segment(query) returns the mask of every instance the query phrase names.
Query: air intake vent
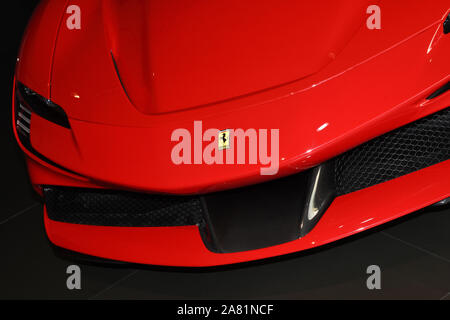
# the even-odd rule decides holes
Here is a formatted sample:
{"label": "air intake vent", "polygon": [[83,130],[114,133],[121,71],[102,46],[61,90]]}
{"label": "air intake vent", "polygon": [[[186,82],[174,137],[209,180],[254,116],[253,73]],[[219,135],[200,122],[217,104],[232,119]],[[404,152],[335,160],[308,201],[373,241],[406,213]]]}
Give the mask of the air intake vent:
{"label": "air intake vent", "polygon": [[355,148],[335,158],[335,182],[338,195],[342,195],[375,185],[450,159],[450,107],[381,136]]}
{"label": "air intake vent", "polygon": [[429,96],[426,98],[429,100],[433,99],[445,93],[449,90],[450,90],[450,82],[448,82],[434,92]]}
{"label": "air intake vent", "polygon": [[203,224],[203,208],[199,197],[143,194],[123,191],[86,189],[63,187],[44,187],[44,195],[48,216],[51,220],[76,224],[104,226],[137,227],[187,226]]}

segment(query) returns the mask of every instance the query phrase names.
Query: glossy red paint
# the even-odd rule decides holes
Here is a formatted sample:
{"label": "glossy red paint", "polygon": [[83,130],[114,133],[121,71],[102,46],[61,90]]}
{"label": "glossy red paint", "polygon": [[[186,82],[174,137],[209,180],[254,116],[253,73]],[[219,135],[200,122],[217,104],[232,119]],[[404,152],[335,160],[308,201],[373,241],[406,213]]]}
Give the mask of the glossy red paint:
{"label": "glossy red paint", "polygon": [[216,1],[212,4],[207,0],[195,1],[154,1],[129,0],[125,1],[107,1],[103,3],[103,23],[106,27],[108,35],[106,45],[112,50],[123,82],[133,104],[144,113],[153,114],[170,112],[230,99],[274,87],[312,75],[330,63],[342,50],[362,24],[367,1],[350,1],[338,2],[331,0],[317,2],[285,1],[275,4],[273,0],[247,1],[234,0]]}
{"label": "glossy red paint", "polygon": [[[178,194],[206,193],[256,183],[308,169],[374,137],[449,106],[450,96],[448,92],[429,102],[426,97],[450,79],[450,36],[442,33],[442,22],[450,11],[447,0],[421,1],[345,1],[338,5],[336,1],[313,2],[239,1],[210,1],[191,4],[187,1],[70,1],[82,9],[82,30],[70,30],[65,27],[66,1],[47,1],[41,2],[24,37],[15,78],[64,108],[69,118],[71,131],[53,124],[34,114],[31,120],[31,144],[39,152],[76,175],[54,167],[33,156],[24,148],[32,183],[101,188],[114,188]],[[71,225],[45,219],[47,231],[52,242],[68,249],[119,260],[166,265],[214,265],[253,260],[305,249],[333,241],[406,214],[450,196],[448,180],[438,178],[450,175],[450,165],[446,162],[376,186],[337,198],[312,232],[302,239],[275,247],[233,254],[214,254],[205,248],[196,227],[170,228],[120,228]],[[186,128],[192,132],[194,120],[203,120],[203,128],[276,128],[280,130],[280,169],[277,176],[260,176],[260,165],[174,165],[170,157],[174,142],[170,141],[172,130]],[[370,3],[382,7],[382,30],[367,30],[365,9]],[[112,54],[116,61],[120,76],[115,71]]]}
{"label": "glossy red paint", "polygon": [[[443,37],[440,29],[445,8],[443,2],[433,2],[433,14],[414,11],[408,16],[420,15],[420,19],[401,20],[399,26],[391,24],[389,12],[400,9],[387,2],[383,28],[389,28],[381,39],[363,25],[335,61],[319,72],[300,81],[245,97],[213,105],[161,115],[150,115],[139,112],[128,100],[115,73],[102,26],[100,1],[79,2],[83,7],[84,29],[73,31],[63,27],[57,43],[52,78],[52,101],[63,106],[69,116],[72,127],[71,133],[35,116],[32,122],[32,143],[34,148],[55,162],[90,179],[104,183],[150,191],[172,193],[189,193],[214,191],[263,181],[269,177],[259,176],[259,165],[238,166],[206,165],[177,166],[172,163],[170,156],[173,145],[170,141],[171,132],[178,128],[192,129],[194,120],[203,120],[203,128],[280,128],[280,176],[294,173],[313,166],[382,133],[448,106],[450,98],[447,94],[432,103],[426,103],[425,97],[448,79],[450,41]],[[376,47],[375,55],[361,57],[362,45]],[[24,74],[33,73],[33,69],[18,68],[17,78],[27,84]],[[317,131],[324,123],[329,123],[325,130]],[[433,38],[433,50],[427,52]],[[409,33],[404,32],[405,24],[409,29]],[[64,152],[60,151],[59,146],[63,146]],[[52,139],[47,138],[51,132]]]}
{"label": "glossy red paint", "polygon": [[65,11],[67,1],[41,1],[37,7],[28,25],[22,41],[22,45],[19,52],[16,74],[20,74],[20,79],[42,95],[48,98],[50,95],[50,87],[52,68],[54,50],[61,20]]}

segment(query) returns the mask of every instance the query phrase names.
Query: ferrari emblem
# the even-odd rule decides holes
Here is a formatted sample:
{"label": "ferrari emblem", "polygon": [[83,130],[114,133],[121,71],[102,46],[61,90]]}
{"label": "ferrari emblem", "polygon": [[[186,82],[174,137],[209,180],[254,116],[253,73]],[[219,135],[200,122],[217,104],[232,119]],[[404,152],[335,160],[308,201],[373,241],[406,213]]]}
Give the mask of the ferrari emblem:
{"label": "ferrari emblem", "polygon": [[220,131],[219,130],[218,137],[218,142],[219,150],[221,150],[228,149],[230,146],[230,130],[228,129]]}

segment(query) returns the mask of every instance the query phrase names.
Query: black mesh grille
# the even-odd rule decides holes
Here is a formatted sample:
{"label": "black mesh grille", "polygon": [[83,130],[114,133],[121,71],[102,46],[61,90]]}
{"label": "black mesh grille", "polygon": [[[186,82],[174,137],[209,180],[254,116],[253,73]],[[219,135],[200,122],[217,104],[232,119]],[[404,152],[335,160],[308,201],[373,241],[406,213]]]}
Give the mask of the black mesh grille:
{"label": "black mesh grille", "polygon": [[155,227],[160,226],[177,226],[200,225],[203,221],[203,208],[199,197],[183,196],[153,195],[120,191],[57,187],[45,187],[44,189],[47,212],[50,219],[57,221],[78,224],[105,226]]}
{"label": "black mesh grille", "polygon": [[335,179],[337,195],[341,195],[349,193],[396,178],[446,160],[450,159],[450,107],[381,136],[355,148],[335,158]]}

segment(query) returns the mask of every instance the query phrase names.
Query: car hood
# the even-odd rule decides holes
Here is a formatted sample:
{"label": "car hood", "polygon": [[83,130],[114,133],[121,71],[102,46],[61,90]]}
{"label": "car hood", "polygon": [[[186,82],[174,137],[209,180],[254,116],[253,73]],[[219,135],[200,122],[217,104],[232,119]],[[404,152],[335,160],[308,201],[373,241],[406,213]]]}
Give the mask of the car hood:
{"label": "car hood", "polygon": [[229,0],[223,1],[157,1],[127,0],[127,1],[105,1],[102,10],[108,46],[112,51],[124,88],[133,104],[144,113],[152,114],[165,113],[231,99],[294,81],[315,73],[335,58],[359,27],[362,21],[362,1],[319,1],[315,2],[262,0],[256,1]]}
{"label": "car hood", "polygon": [[[220,103],[260,96],[262,100],[285,95],[332,77],[397,43],[439,19],[442,11],[435,8],[428,13],[413,9],[401,16],[401,4],[385,4],[383,26],[387,29],[383,34],[366,28],[368,0],[336,1],[332,0],[311,2],[263,0],[257,1],[159,1],[155,0],[97,1],[81,0],[77,2],[81,9],[81,29],[68,29],[63,17],[56,43],[51,80],[51,99],[64,108],[70,118],[99,123],[129,126],[149,126],[157,119],[187,110],[209,108]],[[445,7],[440,0],[435,7]]]}

